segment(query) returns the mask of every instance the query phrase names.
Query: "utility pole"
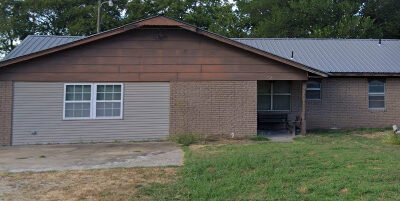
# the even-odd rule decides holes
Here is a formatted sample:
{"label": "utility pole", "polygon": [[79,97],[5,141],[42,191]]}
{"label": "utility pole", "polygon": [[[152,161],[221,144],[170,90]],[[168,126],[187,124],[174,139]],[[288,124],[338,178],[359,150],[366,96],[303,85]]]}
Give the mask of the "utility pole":
{"label": "utility pole", "polygon": [[101,8],[103,4],[108,3],[108,4],[110,7],[113,6],[113,1],[111,0],[106,1],[102,2],[100,1],[102,0],[98,0],[97,18],[97,32],[98,34],[101,30],[100,26],[101,20]]}

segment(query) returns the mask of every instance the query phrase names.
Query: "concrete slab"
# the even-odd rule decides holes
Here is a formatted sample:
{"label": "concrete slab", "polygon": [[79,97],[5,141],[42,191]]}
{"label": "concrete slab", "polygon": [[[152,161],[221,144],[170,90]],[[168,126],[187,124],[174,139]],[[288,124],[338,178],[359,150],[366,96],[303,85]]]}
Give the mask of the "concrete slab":
{"label": "concrete slab", "polygon": [[138,143],[113,143],[91,144],[77,144],[55,145],[39,145],[0,147],[0,171],[15,172],[33,171],[33,172],[65,170],[72,170],[95,169],[105,168],[128,167],[147,167],[170,166],[180,166],[183,162],[183,152],[179,146],[173,143],[167,142],[142,142]]}

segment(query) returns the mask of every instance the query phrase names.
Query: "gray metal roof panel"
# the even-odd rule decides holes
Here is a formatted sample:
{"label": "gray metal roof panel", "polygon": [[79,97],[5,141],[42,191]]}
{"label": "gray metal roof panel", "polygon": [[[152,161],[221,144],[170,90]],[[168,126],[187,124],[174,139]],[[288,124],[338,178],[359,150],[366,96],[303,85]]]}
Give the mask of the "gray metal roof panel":
{"label": "gray metal roof panel", "polygon": [[273,54],[289,59],[291,59],[291,52],[294,51],[294,61],[298,62],[325,72],[334,73],[400,73],[400,40],[392,39],[383,39],[381,45],[379,45],[379,40],[375,39],[300,39],[296,38],[292,39],[286,38],[232,38],[234,40]]}
{"label": "gray metal roof panel", "polygon": [[[291,51],[295,52],[293,60],[297,62],[324,72],[333,73],[400,73],[400,40],[394,40],[384,39],[380,46],[377,39],[303,39],[295,38],[291,39],[287,38],[232,38],[236,41],[284,58],[291,59]],[[69,43],[86,37],[80,36],[46,36],[30,35],[23,40],[20,44],[5,57],[3,61],[15,58]]]}
{"label": "gray metal roof panel", "polygon": [[84,38],[83,36],[58,36],[36,35],[29,35],[15,48],[8,54],[4,57],[3,61],[7,60],[12,59],[26,55],[48,49],[65,44]]}

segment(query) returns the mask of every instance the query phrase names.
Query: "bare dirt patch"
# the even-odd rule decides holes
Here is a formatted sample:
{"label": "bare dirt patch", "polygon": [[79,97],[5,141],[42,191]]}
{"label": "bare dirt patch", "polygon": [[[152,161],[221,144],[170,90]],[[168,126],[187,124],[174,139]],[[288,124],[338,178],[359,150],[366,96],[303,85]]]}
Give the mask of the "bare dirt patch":
{"label": "bare dirt patch", "polygon": [[177,168],[121,168],[94,170],[68,171],[31,173],[33,172],[17,173],[0,173],[0,200],[17,200],[21,201],[30,200],[39,200],[43,201],[50,200],[108,200],[112,201],[117,200],[129,200],[134,197],[138,189],[152,183],[165,183],[170,182],[175,178]]}
{"label": "bare dirt patch", "polygon": [[167,142],[137,142],[135,143],[107,143],[85,144],[42,145],[15,146],[7,147],[0,147],[0,171],[17,172],[37,172],[74,170],[95,169],[118,168],[145,167],[156,167],[179,166],[183,164],[183,152],[179,146],[173,143]]}

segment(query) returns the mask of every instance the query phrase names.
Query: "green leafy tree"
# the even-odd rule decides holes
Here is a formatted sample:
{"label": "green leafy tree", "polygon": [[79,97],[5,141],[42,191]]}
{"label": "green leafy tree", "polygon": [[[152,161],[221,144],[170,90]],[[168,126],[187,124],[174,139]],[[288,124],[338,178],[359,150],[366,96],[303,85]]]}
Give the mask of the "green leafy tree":
{"label": "green leafy tree", "polygon": [[163,14],[163,15],[178,19],[194,25],[207,30],[227,36],[239,36],[242,31],[239,25],[237,27],[238,17],[233,11],[233,4],[226,0],[162,0],[158,1],[150,0],[132,0],[127,5],[127,10],[126,14],[128,18],[125,20],[129,22],[146,17]]}
{"label": "green leafy tree", "polygon": [[28,35],[34,32],[33,29],[33,24],[29,20],[29,13],[25,12],[26,8],[23,2],[12,0],[4,0],[0,2],[0,54],[3,54],[12,50],[15,46],[18,41],[24,38]]}
{"label": "green leafy tree", "polygon": [[[103,5],[101,13],[101,30],[107,30],[146,17],[162,14],[178,19],[202,28],[229,37],[318,37],[341,38],[400,38],[400,4],[398,0],[237,0],[233,1],[225,0],[113,0],[114,6]],[[90,35],[96,33],[97,6],[98,0],[1,0],[0,5],[0,54],[8,52],[15,47],[16,43],[30,34],[76,35]]]}
{"label": "green leafy tree", "polygon": [[366,0],[362,7],[361,14],[374,20],[374,26],[381,31],[380,37],[387,38],[400,38],[400,0]]}
{"label": "green leafy tree", "polygon": [[[35,25],[36,32],[41,34],[64,35],[89,35],[96,32],[97,10],[98,3],[94,0],[67,0],[69,1],[61,0],[25,0],[24,3],[29,6],[28,13],[30,14],[31,20]],[[114,6],[110,7],[106,5],[102,6],[101,18],[102,24],[102,30],[113,28],[122,24],[122,11],[125,7],[126,1],[119,0],[115,2]]]}
{"label": "green leafy tree", "polygon": [[238,7],[243,18],[246,22],[245,28],[251,36],[258,37],[319,37],[342,38],[355,38],[374,37],[380,34],[373,25],[374,19],[368,17],[362,16],[360,12],[363,7],[363,1],[349,0],[252,0],[238,0]]}
{"label": "green leafy tree", "polygon": [[[0,53],[4,53],[8,52],[15,47],[16,42],[20,41],[30,34],[57,35],[88,35],[96,33],[97,9],[97,1],[93,0],[6,0],[0,1],[0,19],[2,23],[0,23]],[[113,28],[122,24],[122,13],[126,6],[127,0],[118,0],[113,7],[109,7],[105,4],[102,8],[102,26],[103,30]]]}

